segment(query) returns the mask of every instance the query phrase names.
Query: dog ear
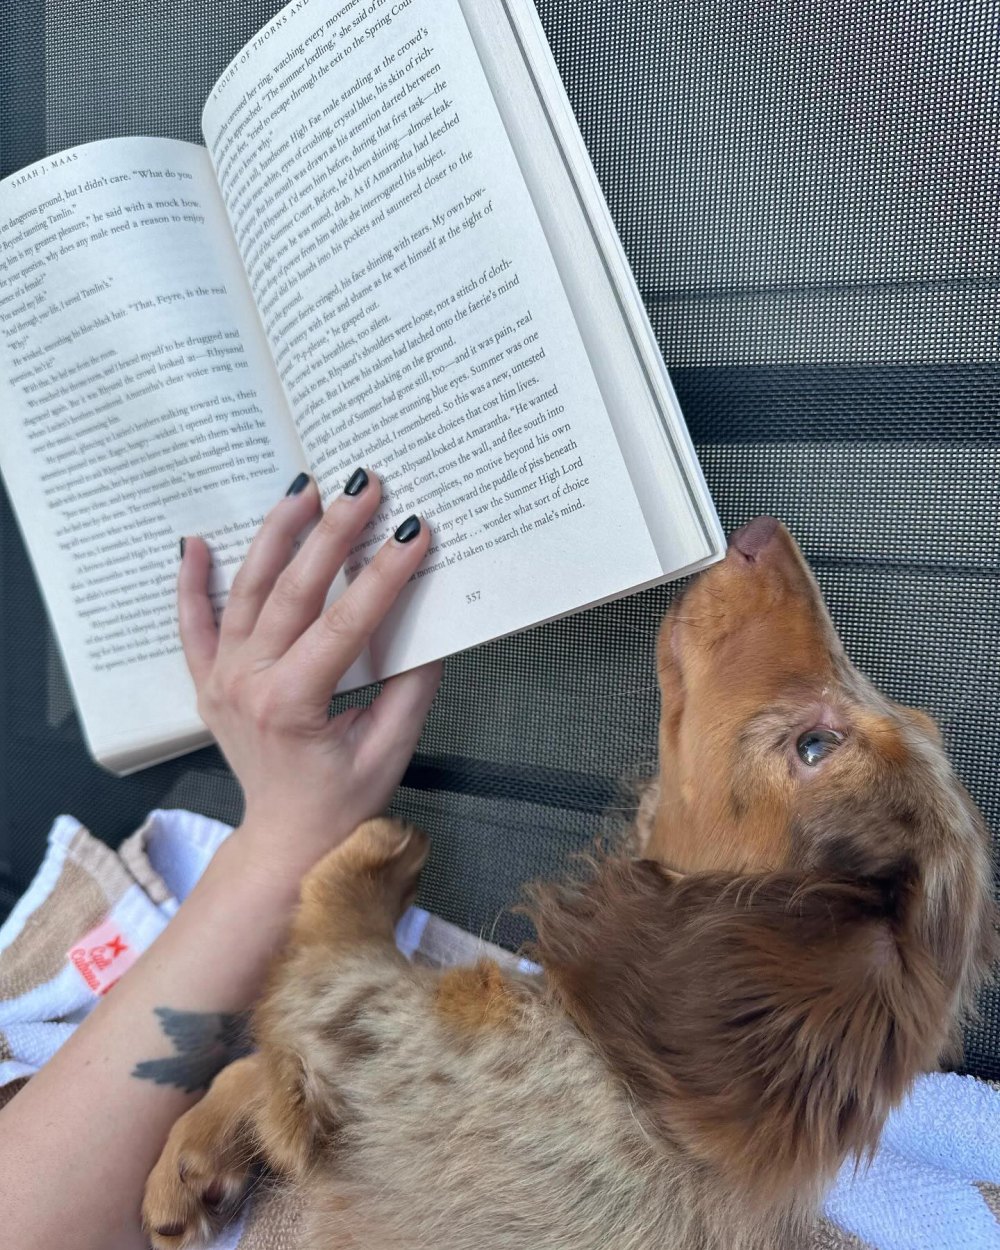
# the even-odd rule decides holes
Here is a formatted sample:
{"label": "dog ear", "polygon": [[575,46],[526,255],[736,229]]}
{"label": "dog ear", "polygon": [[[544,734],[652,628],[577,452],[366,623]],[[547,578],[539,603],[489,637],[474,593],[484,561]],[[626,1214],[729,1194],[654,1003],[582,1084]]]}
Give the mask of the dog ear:
{"label": "dog ear", "polygon": [[853,882],[817,879],[791,873],[747,878],[712,874],[670,879],[651,861],[612,860],[598,866],[591,880],[573,887],[538,892],[533,910],[538,935],[537,954],[565,1007],[625,1084],[651,1128],[695,1160],[720,1172],[751,1206],[779,1201],[830,1179],[845,1157],[873,1152],[885,1117],[919,1071],[933,1066],[947,1035],[949,995],[932,962],[910,931],[910,915],[919,884],[905,868],[883,880]]}

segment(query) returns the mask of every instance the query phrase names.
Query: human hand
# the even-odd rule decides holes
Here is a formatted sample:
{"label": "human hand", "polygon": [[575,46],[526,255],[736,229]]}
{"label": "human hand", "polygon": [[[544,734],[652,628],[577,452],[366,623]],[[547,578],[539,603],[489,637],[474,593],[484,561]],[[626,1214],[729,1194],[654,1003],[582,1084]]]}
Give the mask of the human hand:
{"label": "human hand", "polygon": [[235,579],[218,630],[207,591],[211,557],[203,540],[187,538],[177,583],[181,640],[197,692],[199,713],[210,728],[244,790],[247,810],[239,833],[258,866],[287,868],[300,875],[368,818],[384,810],[411,757],[441,678],[439,662],[389,679],[370,708],[350,708],[331,720],[327,714],[330,696],[425,555],[431,538],[426,522],[411,518],[390,538],[342,596],[324,611],[329,585],[379,506],[382,490],[373,474],[356,494],[337,496],[294,557],[293,541],[322,508],[314,480],[282,499],[268,514]]}

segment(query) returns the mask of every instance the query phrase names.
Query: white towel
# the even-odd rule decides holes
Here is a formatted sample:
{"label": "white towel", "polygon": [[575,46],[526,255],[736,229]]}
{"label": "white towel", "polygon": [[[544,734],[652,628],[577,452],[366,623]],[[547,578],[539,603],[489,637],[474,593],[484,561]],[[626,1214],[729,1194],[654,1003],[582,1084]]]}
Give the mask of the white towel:
{"label": "white towel", "polygon": [[868,1168],[845,1165],[825,1206],[830,1220],[881,1250],[995,1250],[1000,1246],[1000,1091],[972,1078],[949,1074],[930,1074],[919,1079],[906,1101],[889,1116],[876,1157]]}

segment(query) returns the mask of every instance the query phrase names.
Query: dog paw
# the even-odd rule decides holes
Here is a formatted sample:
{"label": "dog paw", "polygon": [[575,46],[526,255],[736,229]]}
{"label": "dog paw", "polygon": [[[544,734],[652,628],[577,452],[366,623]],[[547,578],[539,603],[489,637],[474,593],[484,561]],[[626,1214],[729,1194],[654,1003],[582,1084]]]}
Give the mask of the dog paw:
{"label": "dog paw", "polygon": [[185,1142],[184,1116],[175,1125],[165,1148],[147,1181],[142,1209],[143,1226],[155,1250],[185,1250],[206,1245],[215,1237],[237,1210],[247,1189],[248,1172],[213,1151]]}
{"label": "dog paw", "polygon": [[[415,897],[419,875],[429,855],[430,843],[428,836],[415,827],[395,819],[379,818],[363,822],[341,849],[341,866],[351,872],[375,879],[384,891],[388,905],[400,915],[410,905]],[[339,866],[331,862],[330,869],[336,873]]]}
{"label": "dog paw", "polygon": [[347,844],[353,859],[375,871],[387,870],[413,875],[419,873],[429,853],[429,838],[424,832],[409,824],[393,818],[376,818],[367,821],[358,827]]}

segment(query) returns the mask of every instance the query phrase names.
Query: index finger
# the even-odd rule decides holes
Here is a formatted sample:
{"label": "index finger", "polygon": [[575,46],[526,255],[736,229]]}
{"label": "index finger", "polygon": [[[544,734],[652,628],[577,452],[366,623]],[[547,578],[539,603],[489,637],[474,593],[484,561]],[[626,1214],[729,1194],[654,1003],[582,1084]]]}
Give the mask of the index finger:
{"label": "index finger", "polygon": [[342,595],[323,612],[280,661],[289,698],[311,703],[318,701],[325,703],[343,676],[366,647],[372,634],[395,603],[400,593],[426,555],[432,537],[426,520],[414,516],[407,519]]}

